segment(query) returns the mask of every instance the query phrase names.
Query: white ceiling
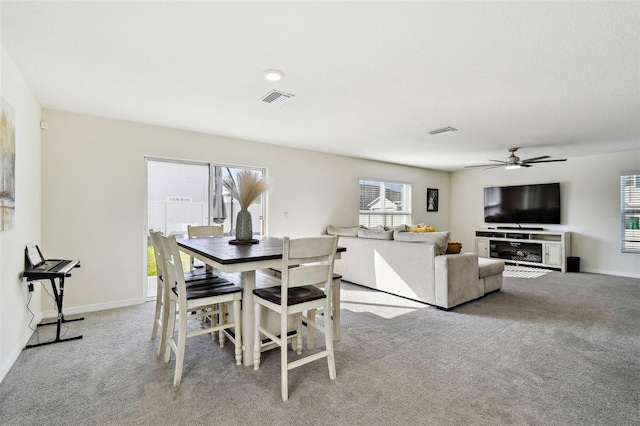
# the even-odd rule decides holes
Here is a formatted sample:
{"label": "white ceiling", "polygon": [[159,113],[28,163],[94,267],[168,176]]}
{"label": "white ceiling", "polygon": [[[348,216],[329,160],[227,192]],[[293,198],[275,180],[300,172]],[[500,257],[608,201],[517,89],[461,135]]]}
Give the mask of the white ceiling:
{"label": "white ceiling", "polygon": [[[506,157],[508,147],[521,147],[520,158],[548,155],[566,158],[640,148],[640,2],[307,2],[221,2],[1,1],[1,45],[16,64],[43,107],[145,123],[319,151],[447,171]],[[296,96],[277,108],[257,101],[273,88]],[[263,78],[262,70],[275,67],[286,73],[283,80],[273,83]],[[429,130],[449,125],[459,131],[431,137]],[[536,164],[540,172],[564,163]]]}

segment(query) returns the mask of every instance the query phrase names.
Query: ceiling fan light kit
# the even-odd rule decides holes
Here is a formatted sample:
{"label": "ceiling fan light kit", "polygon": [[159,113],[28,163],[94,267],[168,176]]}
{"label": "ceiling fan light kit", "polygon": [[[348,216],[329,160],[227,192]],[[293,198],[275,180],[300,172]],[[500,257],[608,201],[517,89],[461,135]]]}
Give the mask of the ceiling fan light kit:
{"label": "ceiling fan light kit", "polygon": [[559,162],[568,161],[565,159],[548,159],[552,157],[546,155],[522,160],[514,154],[520,148],[509,148],[510,155],[506,159],[505,161],[497,160],[489,160],[500,164],[490,164],[467,166],[464,168],[477,168],[481,167],[487,169],[502,167],[509,170],[518,169],[522,167],[531,167],[535,164],[540,163]]}

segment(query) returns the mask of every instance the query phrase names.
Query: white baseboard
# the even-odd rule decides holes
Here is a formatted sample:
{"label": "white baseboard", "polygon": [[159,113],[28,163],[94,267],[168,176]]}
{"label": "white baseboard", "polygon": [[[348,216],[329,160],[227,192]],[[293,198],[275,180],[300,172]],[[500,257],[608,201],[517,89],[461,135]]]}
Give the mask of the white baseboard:
{"label": "white baseboard", "polygon": [[[147,298],[138,298],[134,299],[124,300],[106,303],[68,308],[63,306],[63,311],[65,315],[73,315],[99,311],[109,309],[131,306],[141,304],[146,302]],[[52,309],[53,310],[46,311],[42,313],[42,317],[46,319],[57,318],[57,311]]]}
{"label": "white baseboard", "polygon": [[640,279],[640,273],[636,274],[632,273],[624,273],[617,271],[616,271],[597,269],[583,268],[580,272],[592,273],[599,274],[617,276],[632,278],[636,278]]}
{"label": "white baseboard", "polygon": [[[34,332],[34,331],[28,328],[25,328],[23,335],[21,339],[21,344],[13,348],[9,355],[5,360],[0,367],[0,383],[1,383],[12,367],[17,360],[22,351],[27,344]],[[37,314],[39,315],[35,315],[31,323],[34,328],[42,321],[42,314]]]}

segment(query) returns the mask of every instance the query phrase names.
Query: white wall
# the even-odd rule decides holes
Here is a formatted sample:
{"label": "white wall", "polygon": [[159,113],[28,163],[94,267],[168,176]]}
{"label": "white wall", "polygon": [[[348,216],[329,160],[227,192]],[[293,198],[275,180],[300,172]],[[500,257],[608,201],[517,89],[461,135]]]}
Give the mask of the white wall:
{"label": "white wall", "polygon": [[571,231],[571,255],[580,257],[581,271],[635,277],[640,278],[640,254],[621,253],[620,246],[621,235],[620,226],[620,205],[619,176],[621,171],[640,170],[640,150],[610,154],[573,158],[564,163],[542,164],[526,169],[509,170],[501,169],[461,171],[452,174],[450,191],[452,195],[450,206],[452,230],[455,234],[461,236],[464,250],[475,251],[474,230],[488,227],[483,218],[483,187],[493,186],[561,182],[561,225],[545,225],[545,229]]}
{"label": "white wall", "polygon": [[[152,156],[266,167],[268,175],[268,234],[274,236],[288,235],[292,237],[320,235],[329,223],[338,226],[354,226],[358,220],[358,177],[366,177],[413,183],[413,221],[429,223],[440,229],[448,229],[449,173],[433,171],[299,150],[252,142],[44,109],[42,118],[49,123],[49,130],[43,133],[43,247],[46,256],[81,259],[82,265],[68,282],[65,298],[65,313],[72,313],[142,302],[146,262],[144,221],[145,191],[144,157]],[[426,214],[426,187],[440,188],[440,212]],[[284,220],[284,211],[290,215]]]}
{"label": "white wall", "polygon": [[[13,364],[31,335],[31,331],[28,327],[32,318],[27,308],[28,294],[26,286],[22,284],[21,275],[24,268],[24,251],[26,242],[40,243],[41,227],[41,171],[40,106],[14,64],[2,48],[0,62],[1,76],[0,93],[15,111],[16,121],[16,178],[15,229],[0,232],[0,382]],[[37,285],[29,306],[35,315],[33,326],[38,323],[41,317],[40,302],[41,289]]]}

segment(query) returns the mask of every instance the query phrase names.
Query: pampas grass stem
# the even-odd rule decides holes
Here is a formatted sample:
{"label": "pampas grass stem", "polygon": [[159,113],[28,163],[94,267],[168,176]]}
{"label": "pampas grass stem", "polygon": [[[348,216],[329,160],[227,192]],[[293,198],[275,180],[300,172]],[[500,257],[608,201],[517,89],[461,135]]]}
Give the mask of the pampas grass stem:
{"label": "pampas grass stem", "polygon": [[233,198],[237,199],[242,209],[247,209],[250,205],[254,203],[257,198],[267,189],[266,181],[253,171],[243,170],[238,173],[235,179],[231,175],[231,177],[223,180],[223,185],[230,193]]}

